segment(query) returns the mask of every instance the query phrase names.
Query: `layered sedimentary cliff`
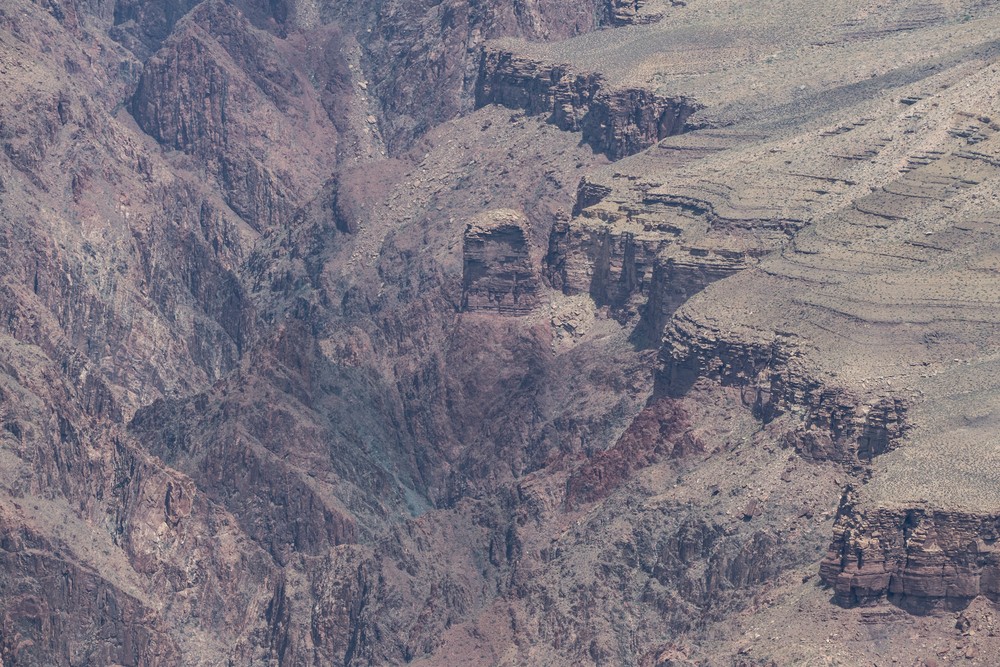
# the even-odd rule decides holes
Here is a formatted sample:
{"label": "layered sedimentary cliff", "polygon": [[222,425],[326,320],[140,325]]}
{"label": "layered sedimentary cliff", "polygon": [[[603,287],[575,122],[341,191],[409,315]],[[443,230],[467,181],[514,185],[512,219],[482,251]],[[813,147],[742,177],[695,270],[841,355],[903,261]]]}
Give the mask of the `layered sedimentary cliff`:
{"label": "layered sedimentary cliff", "polygon": [[527,314],[539,304],[539,278],[538,253],[533,253],[528,240],[527,221],[515,211],[500,210],[487,212],[468,224],[465,230],[463,248],[463,306],[467,311],[488,310],[512,314]]}
{"label": "layered sedimentary cliff", "polygon": [[532,0],[514,5],[499,3],[473,4],[456,0],[427,6],[398,1],[386,3],[376,12],[374,7],[331,7],[327,11],[348,15],[347,24],[360,20],[364,27],[358,38],[365,43],[365,63],[371,82],[371,91],[380,111],[380,129],[391,152],[404,151],[411,142],[435,126],[470,109],[482,50],[489,40],[507,37],[517,37],[534,40],[557,40],[591,32],[614,21],[609,0],[590,0],[569,4],[556,0]]}
{"label": "layered sedimentary cliff", "polygon": [[845,605],[873,605],[886,600],[918,613],[926,613],[938,609],[962,609],[979,595],[994,601],[998,599],[1000,556],[994,546],[997,539],[998,519],[997,514],[980,514],[923,507],[860,509],[849,491],[845,496],[839,509],[830,552],[820,568],[825,583],[833,588],[836,602]]}
{"label": "layered sedimentary cliff", "polygon": [[782,436],[782,444],[792,447],[805,458],[837,461],[850,466],[861,465],[899,445],[907,430],[906,403],[890,395],[883,397],[862,397],[844,388],[811,377],[798,363],[794,340],[779,335],[769,342],[727,338],[723,332],[693,322],[683,315],[674,318],[665,336],[657,390],[668,396],[684,395],[698,378],[708,378],[724,386],[734,386],[740,390],[743,401],[764,424],[786,415],[785,428],[791,429]]}
{"label": "layered sedimentary cliff", "polygon": [[628,320],[638,314],[642,316],[642,333],[652,345],[659,345],[659,335],[675,310],[689,298],[708,285],[748,266],[760,250],[747,246],[732,248],[707,242],[702,238],[707,227],[722,226],[702,209],[650,196],[647,187],[616,192],[585,181],[579,188],[574,217],[555,226],[550,237],[547,265],[549,281],[566,294],[589,294],[599,306],[608,306],[619,319]]}
{"label": "layered sedimentary cliff", "polygon": [[496,104],[523,110],[529,114],[544,114],[550,122],[565,130],[581,132],[583,141],[613,160],[636,153],[664,138],[684,131],[686,120],[701,106],[695,101],[684,97],[668,98],[640,88],[615,89],[600,74],[576,72],[569,66],[543,63],[520,57],[510,51],[484,49],[478,75],[475,96],[477,106]]}

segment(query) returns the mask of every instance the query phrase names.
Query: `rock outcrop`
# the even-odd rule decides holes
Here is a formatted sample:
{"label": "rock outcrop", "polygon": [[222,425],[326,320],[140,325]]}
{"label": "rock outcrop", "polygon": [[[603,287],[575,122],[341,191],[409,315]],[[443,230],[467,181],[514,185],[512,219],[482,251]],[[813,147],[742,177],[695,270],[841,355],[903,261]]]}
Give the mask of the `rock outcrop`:
{"label": "rock outcrop", "polygon": [[351,15],[362,14],[371,27],[371,34],[362,34],[366,52],[366,66],[381,113],[381,127],[391,154],[403,152],[419,137],[435,126],[467,111],[472,103],[481,52],[488,40],[506,37],[517,37],[537,41],[562,39],[594,31],[603,25],[614,24],[608,0],[589,0],[568,4],[559,0],[527,0],[516,5],[494,2],[473,5],[461,0],[452,0],[430,5],[395,0],[383,4],[378,9],[345,5],[332,10]]}
{"label": "rock outcrop", "polygon": [[[295,67],[281,51],[288,44],[274,43],[271,36],[255,27],[231,4],[205,1],[183,18],[158,51],[146,63],[129,107],[139,126],[164,146],[191,155],[218,182],[230,207],[259,232],[284,222],[321,187],[322,166],[335,163],[343,121],[324,107],[325,88],[337,88],[341,98],[326,104],[330,109],[346,106],[351,77],[343,58],[330,58],[311,71],[301,66]],[[316,35],[321,40],[337,39],[328,35]]]}
{"label": "rock outcrop", "polygon": [[[780,17],[760,3],[568,0],[317,3],[310,0],[6,0],[0,13],[0,477],[0,661],[5,665],[392,665],[881,664],[888,653],[915,665],[923,650],[976,663],[997,653],[986,629],[998,594],[1000,376],[996,191],[1000,188],[994,31],[997,3],[912,3],[862,16],[852,0],[782,2]],[[958,619],[939,613],[968,603],[984,620]]]}
{"label": "rock outcrop", "polygon": [[526,219],[515,211],[501,209],[482,214],[467,225],[464,235],[463,250],[463,308],[467,311],[485,310],[517,315],[531,312],[538,303],[539,273],[538,261],[529,244]]}
{"label": "rock outcrop", "polygon": [[818,380],[802,369],[794,340],[778,336],[769,342],[729,338],[717,329],[710,329],[683,316],[674,317],[665,335],[657,391],[668,396],[683,396],[697,379],[704,378],[739,389],[744,402],[765,425],[786,416],[782,443],[810,459],[837,461],[851,468],[864,467],[875,457],[899,445],[908,428],[906,402],[891,394],[879,397],[862,397],[846,388]]}
{"label": "rock outcrop", "polygon": [[639,88],[615,89],[599,74],[574,71],[570,66],[538,62],[507,51],[488,48],[484,50],[477,81],[475,99],[476,105],[497,104],[524,111],[531,115],[545,115],[550,122],[567,131],[581,132],[583,141],[614,160],[639,152],[664,138],[685,131],[687,119],[701,107],[696,101],[684,97],[670,98]]}
{"label": "rock outcrop", "polygon": [[633,25],[651,23],[661,20],[664,16],[660,13],[640,13],[643,7],[647,4],[647,0],[608,0],[609,10],[611,17],[611,23],[616,26]]}
{"label": "rock outcrop", "polygon": [[170,639],[151,601],[139,599],[123,591],[118,582],[106,580],[91,568],[74,561],[71,554],[63,552],[29,529],[8,524],[0,526],[0,561],[3,571],[0,580],[5,599],[0,617],[0,659],[8,665],[81,664],[114,664],[133,667],[177,664],[181,657],[178,645]]}
{"label": "rock outcrop", "polygon": [[996,544],[1000,536],[1000,518],[994,514],[980,514],[915,506],[908,508],[860,507],[849,491],[842,501],[837,517],[830,552],[821,565],[821,575],[824,582],[833,588],[835,601],[843,606],[874,605],[886,600],[917,613],[927,613],[937,609],[962,609],[978,596],[983,596],[995,602],[1000,600],[1000,549]]}
{"label": "rock outcrop", "polygon": [[679,307],[707,286],[734,274],[748,266],[747,256],[743,253],[709,247],[709,248],[690,248],[687,253],[674,253],[658,257],[654,263],[648,291],[648,297],[642,311],[641,333],[645,333],[652,343],[659,344],[664,330]]}
{"label": "rock outcrop", "polygon": [[690,420],[683,407],[670,398],[659,398],[654,400],[639,413],[615,445],[595,455],[570,475],[567,482],[566,503],[572,507],[608,496],[626,481],[633,472],[667,458],[678,458],[686,454],[700,450],[702,446],[690,432]]}
{"label": "rock outcrop", "polygon": [[644,346],[659,347],[662,331],[677,308],[710,284],[750,266],[769,244],[761,239],[745,239],[730,231],[734,222],[720,217],[707,202],[652,193],[652,184],[607,185],[591,181],[584,181],[579,185],[573,218],[554,225],[546,258],[547,277],[552,285],[566,294],[589,294],[599,306],[607,306],[615,317],[624,322],[642,318],[635,337]]}
{"label": "rock outcrop", "polygon": [[567,294],[590,294],[598,305],[611,305],[621,309],[633,295],[649,294],[655,262],[659,254],[674,244],[676,238],[671,234],[643,235],[638,230],[624,229],[601,217],[599,213],[585,211],[586,220],[578,218],[558,224],[551,235],[547,262],[552,283]]}

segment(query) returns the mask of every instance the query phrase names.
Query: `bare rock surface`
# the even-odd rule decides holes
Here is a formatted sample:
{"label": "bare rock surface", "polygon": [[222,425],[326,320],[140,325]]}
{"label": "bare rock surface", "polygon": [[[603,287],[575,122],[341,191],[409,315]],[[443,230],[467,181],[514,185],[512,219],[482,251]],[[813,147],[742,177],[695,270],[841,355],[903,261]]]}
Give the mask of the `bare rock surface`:
{"label": "bare rock surface", "polygon": [[997,7],[980,1],[643,1],[417,2],[11,0],[0,8],[0,659],[3,665],[580,665],[991,664],[1000,647],[1000,467],[997,454],[998,336],[996,194],[1000,186]]}
{"label": "bare rock surface", "polygon": [[540,253],[533,251],[528,242],[527,222],[518,212],[507,209],[486,212],[468,224],[465,231],[463,244],[463,307],[467,310],[495,310],[501,313],[520,314],[530,313],[537,305],[540,275]]}
{"label": "bare rock surface", "polygon": [[614,160],[638,152],[666,137],[684,131],[686,119],[701,106],[686,97],[666,98],[643,88],[613,89],[601,74],[593,73],[575,73],[570,66],[551,65],[518,57],[514,53],[487,48],[483,55],[477,80],[476,105],[496,104],[521,109],[532,115],[543,114],[554,124],[565,130],[582,132],[582,140]]}

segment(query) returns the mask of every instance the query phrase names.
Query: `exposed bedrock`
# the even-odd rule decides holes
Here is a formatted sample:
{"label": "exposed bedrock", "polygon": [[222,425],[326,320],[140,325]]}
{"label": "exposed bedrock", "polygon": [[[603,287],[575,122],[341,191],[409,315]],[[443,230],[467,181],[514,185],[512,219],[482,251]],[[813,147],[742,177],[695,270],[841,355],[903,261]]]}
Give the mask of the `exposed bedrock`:
{"label": "exposed bedrock", "polygon": [[861,508],[848,490],[841,504],[836,521],[830,551],[820,567],[823,581],[834,589],[834,601],[844,606],[870,605],[886,599],[911,611],[924,614],[937,608],[962,608],[980,594],[994,601],[1000,600],[1000,518],[995,514],[940,510],[927,507],[889,507]]}
{"label": "exposed bedrock", "polygon": [[[200,199],[197,191],[180,184],[172,189],[159,188],[150,193],[149,208],[129,218],[131,201],[126,197],[114,202],[118,216],[132,224],[129,246],[85,242],[82,258],[38,233],[7,233],[2,235],[11,246],[0,254],[9,270],[0,291],[0,309],[8,334],[37,345],[53,358],[73,350],[74,364],[84,386],[100,384],[99,377],[111,382],[111,393],[126,402],[148,390],[160,391],[218,376],[234,367],[250,337],[250,315],[244,291],[225,264],[242,252],[237,230],[213,202]],[[97,207],[107,192],[82,185],[81,208]],[[170,359],[154,371],[150,359]],[[20,252],[14,243],[23,243],[29,250]],[[174,216],[169,224],[157,224],[168,216]],[[87,376],[98,366],[103,374]],[[165,328],[157,316],[169,323]]]}
{"label": "exposed bedrock", "polygon": [[647,14],[640,13],[640,10],[647,4],[647,0],[609,0],[608,5],[611,23],[615,26],[618,26],[653,23],[662,19],[663,15],[659,13]]}
{"label": "exposed bedrock", "polygon": [[[791,568],[814,560],[823,550],[820,535],[797,533],[793,539],[760,520],[720,519],[720,505],[736,501],[725,487],[702,508],[697,502],[644,498],[640,483],[617,489],[605,487],[595,498],[610,490],[600,503],[588,507],[560,538],[533,543],[528,530],[523,531],[523,554],[530,555],[541,545],[539,564],[523,556],[514,577],[518,600],[513,604],[519,629],[536,649],[560,655],[597,655],[596,664],[669,664],[638,660],[642,653],[682,637],[685,632],[759,604],[753,600]],[[651,414],[641,420],[653,429],[631,435],[633,442],[654,442],[657,434],[685,428],[677,403],[656,406],[664,421]],[[602,629],[615,626],[634,608],[649,614],[635,626],[639,646],[618,644]],[[786,503],[801,511],[803,502],[800,494],[760,504],[768,514]],[[626,511],[630,517],[627,525],[613,519],[615,511]],[[526,613],[518,609],[539,610],[545,613]],[[720,664],[710,658],[704,664]]]}
{"label": "exposed bedrock", "polygon": [[705,239],[706,230],[725,223],[712,214],[708,203],[699,206],[651,197],[639,190],[619,192],[612,197],[612,188],[584,180],[578,190],[574,218],[556,224],[550,236],[546,265],[548,279],[553,286],[569,295],[587,293],[600,306],[608,306],[615,317],[623,321],[642,315],[637,335],[644,345],[659,346],[661,332],[675,310],[695,294],[710,284],[745,268],[757,253],[752,244],[730,249],[731,237]]}
{"label": "exposed bedrock", "polygon": [[149,604],[123,591],[91,568],[77,562],[28,528],[4,520],[0,525],[0,585],[3,591],[4,602],[0,616],[0,660],[6,665],[99,664],[115,664],[129,667],[177,664],[180,659],[178,647],[165,631]]}
{"label": "exposed bedrock", "polygon": [[[561,39],[589,32],[612,22],[609,0],[588,0],[568,4],[557,0],[531,0],[515,3],[491,1],[471,3],[460,0],[426,3],[391,0],[379,4],[371,34],[362,38],[366,43],[366,70],[372,83],[372,91],[380,102],[383,118],[381,128],[390,152],[397,153],[431,128],[468,110],[471,105],[480,51],[486,40],[504,37],[516,37],[540,41]],[[357,3],[344,3],[338,12],[355,13]]]}
{"label": "exposed bedrock", "polygon": [[[664,507],[661,513],[681,515],[671,519],[637,518],[632,531],[611,536],[591,526],[577,530],[579,537],[548,548],[542,567],[528,568],[517,577],[518,602],[513,612],[520,628],[533,644],[553,654],[596,656],[595,664],[638,664],[622,660],[622,656],[637,657],[601,632],[632,607],[649,608],[648,622],[661,630],[657,637],[676,636],[742,608],[760,585],[779,577],[790,565],[774,533],[749,527],[733,531],[700,517],[684,516],[680,508]],[[573,586],[559,590],[545,571],[556,568],[579,572]],[[600,592],[600,582],[609,582],[626,596]],[[594,557],[600,565],[588,567],[582,556]],[[517,608],[544,611],[530,615]]]}
{"label": "exposed bedrock", "polygon": [[[256,28],[234,7],[220,2],[204,2],[184,18],[159,50],[146,63],[129,107],[139,126],[166,148],[192,155],[219,184],[230,207],[258,231],[284,222],[321,187],[331,165],[335,165],[339,134],[335,123],[344,124],[333,109],[340,104],[325,98],[338,94],[346,100],[351,76],[342,58],[327,58],[318,66],[310,68],[290,65],[281,50],[291,48]],[[312,35],[328,51],[341,51],[336,32]],[[324,84],[315,87],[309,80]]]}
{"label": "exposed bedrock", "polygon": [[744,268],[747,259],[744,255],[724,250],[682,246],[673,234],[645,234],[640,230],[628,231],[611,224],[597,224],[576,219],[555,225],[551,236],[548,260],[549,277],[552,283],[566,294],[589,293],[598,305],[610,306],[614,315],[626,319],[640,311],[644,319],[643,326],[658,344],[660,333],[674,311],[688,299],[709,284]]}
{"label": "exposed bedrock", "polygon": [[637,153],[664,138],[684,131],[687,119],[702,106],[687,97],[665,97],[640,88],[611,89],[600,74],[576,72],[566,65],[543,63],[520,57],[508,51],[485,49],[481,62],[475,97],[477,108],[491,103],[525,111],[529,115],[547,114],[548,121],[565,130],[581,132],[583,141],[613,160]]}
{"label": "exposed bedrock", "polygon": [[502,209],[484,213],[468,224],[464,235],[463,260],[463,309],[467,311],[485,310],[517,315],[529,313],[538,303],[539,259],[529,244],[526,219],[516,211]]}
{"label": "exposed bedrock", "polygon": [[792,337],[779,335],[769,342],[731,337],[720,331],[698,323],[679,312],[666,330],[656,391],[659,395],[682,396],[699,378],[707,378],[724,386],[734,386],[741,390],[743,403],[751,408],[758,419],[767,425],[783,418],[781,441],[809,459],[838,461],[853,469],[863,469],[871,459],[896,447],[908,429],[906,401],[891,395],[861,397],[849,389],[819,380],[804,368]]}
{"label": "exposed bedrock", "polygon": [[575,219],[554,225],[550,240],[548,267],[552,284],[568,295],[589,293],[598,305],[624,306],[633,294],[648,294],[657,255],[674,243],[676,238],[668,235],[640,236],[635,231],[617,228],[598,219],[583,220]]}
{"label": "exposed bedrock", "polygon": [[702,445],[691,433],[689,416],[681,405],[669,398],[660,398],[654,400],[637,415],[625,432],[612,447],[596,454],[573,472],[567,481],[566,504],[571,507],[601,499],[613,492],[637,470],[668,458],[677,458],[689,452],[702,449]]}
{"label": "exposed bedrock", "polygon": [[688,254],[658,258],[654,264],[646,303],[642,311],[642,319],[638,333],[652,345],[659,345],[662,333],[675,311],[694,295],[710,284],[745,268],[746,262],[739,254],[720,251],[693,249]]}
{"label": "exposed bedrock", "polygon": [[[354,543],[359,535],[354,516],[339,502],[330,496],[324,482],[330,475],[329,453],[321,451],[333,437],[322,429],[326,424],[298,423],[287,405],[289,398],[268,387],[260,390],[273,393],[265,403],[241,405],[245,397],[242,393],[235,394],[216,407],[210,404],[211,395],[200,395],[183,402],[158,402],[138,413],[132,424],[133,430],[143,438],[149,448],[164,460],[188,473],[209,498],[230,509],[244,531],[283,566],[293,554],[318,555],[329,546]],[[237,431],[221,427],[209,438],[200,438],[197,434],[225,421],[227,415],[240,410],[254,414],[256,418]],[[285,454],[294,443],[302,450],[317,449],[308,474],[303,469],[304,463]],[[359,468],[363,464],[354,457],[344,456],[339,466]],[[383,496],[389,495],[385,481],[372,474]],[[204,419],[187,421],[190,414],[205,414]],[[235,381],[243,387],[258,386],[256,382]],[[306,460],[313,452],[299,454],[299,459]]]}

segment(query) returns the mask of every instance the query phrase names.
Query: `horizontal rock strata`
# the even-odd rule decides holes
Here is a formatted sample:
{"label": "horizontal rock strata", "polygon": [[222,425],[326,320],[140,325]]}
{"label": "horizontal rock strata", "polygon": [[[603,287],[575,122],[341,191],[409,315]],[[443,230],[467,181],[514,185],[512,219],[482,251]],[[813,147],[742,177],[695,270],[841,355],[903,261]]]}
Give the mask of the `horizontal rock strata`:
{"label": "horizontal rock strata", "polygon": [[698,378],[707,378],[725,386],[741,388],[744,403],[752,408],[756,416],[766,424],[786,415],[792,423],[782,438],[784,444],[792,447],[807,459],[837,461],[854,468],[866,465],[873,457],[895,448],[907,431],[906,402],[891,395],[862,397],[847,389],[818,380],[799,364],[794,340],[777,337],[769,343],[729,337],[717,330],[711,330],[679,315],[672,322],[665,335],[665,344],[661,351],[662,366],[658,378],[658,391],[671,396],[683,395]]}
{"label": "horizontal rock strata", "polygon": [[845,497],[838,514],[830,551],[820,567],[823,581],[834,589],[834,600],[843,606],[870,605],[886,599],[913,611],[926,612],[938,607],[961,608],[980,594],[996,602],[1000,597],[1000,549],[996,546],[1000,533],[1000,519],[997,515],[932,509],[927,507],[861,509],[849,493]]}
{"label": "horizontal rock strata", "polygon": [[527,221],[518,212],[502,209],[483,214],[467,226],[464,236],[463,257],[463,308],[467,311],[488,310],[517,315],[529,313],[538,303],[538,267],[532,258],[526,232]]}
{"label": "horizontal rock strata", "polygon": [[574,218],[554,225],[546,259],[550,283],[568,295],[589,294],[599,306],[608,306],[615,317],[623,321],[642,314],[641,336],[654,346],[659,344],[660,334],[674,311],[688,299],[711,283],[746,268],[761,251],[762,240],[733,244],[733,235],[712,232],[712,227],[728,228],[732,222],[716,216],[709,203],[694,204],[692,200],[649,195],[647,186],[627,187],[618,191],[600,183],[585,181],[579,185]]}
{"label": "horizontal rock strata", "polygon": [[525,111],[529,115],[546,114],[549,121],[564,130],[581,132],[585,143],[614,160],[637,153],[664,138],[684,131],[686,120],[701,107],[697,102],[685,97],[665,97],[641,88],[611,89],[600,74],[576,72],[566,65],[548,64],[517,56],[511,52],[486,49],[481,62],[475,97],[477,108],[491,103]]}

